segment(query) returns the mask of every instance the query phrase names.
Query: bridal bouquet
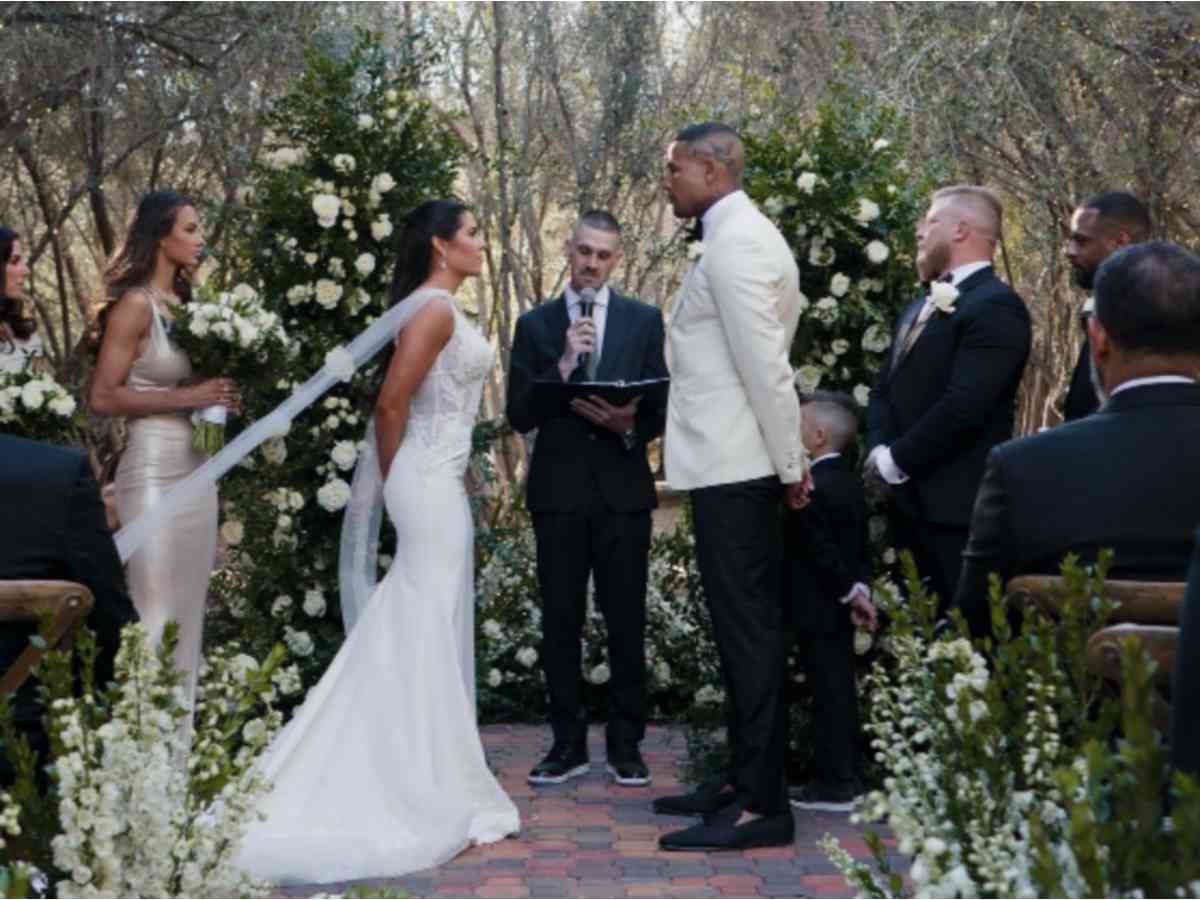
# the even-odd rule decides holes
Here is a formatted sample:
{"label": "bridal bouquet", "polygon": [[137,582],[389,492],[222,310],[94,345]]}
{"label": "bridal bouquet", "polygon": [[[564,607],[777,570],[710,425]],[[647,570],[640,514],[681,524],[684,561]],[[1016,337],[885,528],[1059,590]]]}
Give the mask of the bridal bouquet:
{"label": "bridal bouquet", "polygon": [[[198,297],[179,308],[172,338],[187,355],[200,378],[229,376],[240,385],[260,381],[262,372],[281,369],[289,356],[290,342],[278,315],[265,309],[256,291],[244,282],[227,292],[206,295],[202,288]],[[226,407],[214,405],[193,412],[193,447],[211,454],[222,448],[225,442]]]}

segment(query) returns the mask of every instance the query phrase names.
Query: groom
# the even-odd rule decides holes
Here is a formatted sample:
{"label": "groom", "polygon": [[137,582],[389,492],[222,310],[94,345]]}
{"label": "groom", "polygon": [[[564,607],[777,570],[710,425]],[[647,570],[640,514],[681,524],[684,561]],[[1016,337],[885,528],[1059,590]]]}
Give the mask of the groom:
{"label": "groom", "polygon": [[706,815],[704,823],[661,838],[665,850],[715,850],[791,844],[795,829],[785,790],[784,650],[779,595],[779,504],[784,497],[792,508],[805,506],[811,485],[801,438],[800,408],[787,358],[801,310],[798,270],[785,239],[740,188],[745,154],[737,132],[722,124],[706,123],[683,128],[668,149],[664,185],[677,218],[699,218],[704,251],[688,275],[676,303],[671,325],[672,379],[664,449],[667,480],[676,488],[690,491],[698,563],[728,696],[728,736],[733,762],[724,782],[705,786],[690,795],[658,798],[654,810],[666,814]]}
{"label": "groom", "polygon": [[543,660],[554,740],[550,753],[527,776],[531,784],[558,784],[588,771],[587,722],[581,695],[581,648],[589,575],[594,579],[596,604],[604,616],[608,634],[609,712],[606,734],[608,772],[619,785],[648,785],[651,776],[638,750],[645,726],[645,602],[652,509],[657,502],[645,446],[662,432],[665,416],[661,402],[612,406],[600,398],[576,399],[569,415],[548,417],[533,404],[534,381],[631,381],[665,377],[663,317],[657,308],[624,296],[606,284],[621,257],[620,226],[611,214],[596,209],[582,215],[565,246],[571,276],[563,296],[535,307],[518,319],[510,363],[506,413],[514,430],[525,433],[537,428],[527,484],[527,501],[537,541],[537,570],[542,603]]}

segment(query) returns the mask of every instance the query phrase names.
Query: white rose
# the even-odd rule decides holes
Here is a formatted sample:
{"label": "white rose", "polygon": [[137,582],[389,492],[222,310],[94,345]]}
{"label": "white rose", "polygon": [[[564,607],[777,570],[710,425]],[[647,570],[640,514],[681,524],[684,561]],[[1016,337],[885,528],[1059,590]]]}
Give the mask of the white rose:
{"label": "white rose", "polygon": [[818,179],[816,173],[809,171],[801,173],[797,178],[795,182],[798,189],[807,194],[813,195]]}
{"label": "white rose", "polygon": [[608,666],[602,663],[594,667],[590,673],[589,678],[592,683],[599,685],[607,683],[610,677],[610,671]]}
{"label": "white rose", "polygon": [[46,400],[40,383],[33,381],[27,383],[22,387],[20,396],[23,404],[28,410],[33,411],[40,409]]}
{"label": "white rose", "polygon": [[333,448],[330,454],[331,459],[339,469],[345,470],[349,470],[353,468],[358,458],[358,450],[356,444],[351,441],[344,440],[336,443]]}
{"label": "white rose", "polygon": [[862,340],[862,347],[869,352],[880,353],[885,351],[891,346],[891,336],[888,329],[877,323],[869,326],[865,331]]}
{"label": "white rose", "polygon": [[853,217],[859,224],[864,226],[879,217],[881,212],[880,207],[874,202],[866,198],[859,198]]}
{"label": "white rose", "polygon": [[838,302],[834,297],[826,296],[817,301],[815,305],[815,313],[818,319],[827,324],[832,324],[837,320],[839,309]]}
{"label": "white rose", "polygon": [[784,203],[783,199],[777,196],[770,196],[764,203],[764,210],[768,216],[776,217],[784,210]]}
{"label": "white rose", "polygon": [[395,181],[389,173],[384,172],[376,175],[371,184],[371,189],[379,194],[384,194],[391,190],[395,187]]}
{"label": "white rose", "polygon": [[[319,193],[313,197],[311,205],[314,212],[317,216],[319,224],[324,228],[330,228],[335,224],[341,207],[341,199],[332,193]],[[316,254],[306,254],[305,259],[310,265],[316,261]],[[308,261],[311,255],[312,260]]]}
{"label": "white rose", "polygon": [[266,724],[260,719],[255,719],[248,722],[243,726],[242,733],[243,740],[248,744],[255,745],[261,742],[265,739],[267,732]]}
{"label": "white rose", "polygon": [[237,520],[228,520],[221,526],[220,533],[222,538],[228,546],[235,546],[241,543],[244,537],[244,527],[243,523]]}
{"label": "white rose", "polygon": [[493,639],[498,639],[502,633],[502,628],[500,624],[493,619],[487,619],[482,624],[481,628],[486,637]]}
{"label": "white rose", "polygon": [[385,92],[384,96],[386,101],[390,103],[396,102],[399,96],[396,90],[392,88],[388,88]]}
{"label": "white rose", "polygon": [[802,314],[810,307],[810,302],[806,296],[802,293],[798,293],[798,299],[799,313]]}
{"label": "white rose", "polygon": [[869,651],[873,644],[873,640],[872,633],[864,629],[856,629],[854,636],[854,651],[856,655],[864,655]]}
{"label": "white rose", "polygon": [[849,289],[851,282],[850,278],[844,274],[839,272],[832,277],[830,284],[830,291],[833,296],[840,297],[844,295]]}
{"label": "white rose", "polygon": [[370,130],[375,124],[375,120],[368,114],[362,113],[357,116],[356,121],[357,126],[362,130]]}
{"label": "white rose", "polygon": [[354,157],[348,154],[336,154],[332,160],[332,164],[336,171],[343,174],[347,174],[353,172],[357,166]]}
{"label": "white rose", "polygon": [[385,214],[371,223],[371,231],[372,235],[376,241],[382,241],[388,237],[393,233],[393,227],[389,215]]}
{"label": "white rose", "polygon": [[355,369],[355,364],[353,356],[345,347],[337,346],[326,353],[324,364],[328,371],[343,381],[347,381],[353,376]]}
{"label": "white rose", "polygon": [[836,258],[836,253],[832,247],[828,245],[824,239],[814,239],[810,247],[809,258],[809,263],[814,266],[828,266],[832,265]]}
{"label": "white rose", "polygon": [[[348,200],[343,200],[342,205],[342,214],[347,217],[352,217],[356,214],[357,210],[356,206]],[[343,222],[344,227],[353,228],[353,223],[351,222]]]}
{"label": "white rose", "polygon": [[890,146],[890,141],[883,138],[880,138],[875,140],[872,146],[872,151],[878,151],[886,148]]}
{"label": "white rose", "polygon": [[840,356],[848,352],[850,345],[849,341],[843,338],[833,339],[831,343],[831,349],[835,355]]}
{"label": "white rose", "polygon": [[864,384],[858,384],[853,390],[853,397],[858,404],[863,407],[867,407],[869,403],[871,388]]}
{"label": "white rose", "polygon": [[821,356],[821,360],[824,365],[832,369],[837,364],[837,356],[833,353],[826,353]]}
{"label": "white rose", "polygon": [[285,631],[285,643],[291,652],[297,656],[305,657],[310,656],[314,649],[314,643],[310,635],[305,631],[298,631],[288,628]]}
{"label": "white rose", "polygon": [[954,285],[941,281],[933,283],[930,289],[930,299],[934,307],[940,312],[947,315],[952,314],[956,308],[955,304],[959,296],[959,291]]}
{"label": "white rose", "polygon": [[376,264],[376,260],[374,255],[368,252],[364,252],[357,257],[354,264],[357,271],[364,277],[369,275],[374,271]]}
{"label": "white rose", "polygon": [[57,415],[64,418],[71,416],[74,412],[76,408],[76,402],[70,395],[62,394],[49,401],[48,406],[51,411]]}
{"label": "white rose", "polygon": [[287,595],[280,595],[272,602],[271,612],[272,616],[279,618],[291,608],[293,601],[291,597]]}
{"label": "white rose", "polygon": [[305,613],[311,617],[319,617],[325,614],[327,606],[325,598],[322,592],[316,589],[310,589],[305,592],[305,597],[302,608]]}
{"label": "white rose", "polygon": [[327,265],[329,273],[335,278],[339,279],[344,278],[346,273],[343,261],[340,257],[331,257],[328,261]]}
{"label": "white rose", "polygon": [[534,648],[527,646],[521,648],[516,655],[517,661],[527,668],[531,668],[538,660],[538,653]]}
{"label": "white rose", "polygon": [[336,512],[344,508],[350,497],[350,487],[343,479],[335,478],[323,485],[317,492],[317,502],[328,512]]}
{"label": "white rose", "polygon": [[489,670],[487,677],[487,683],[490,687],[495,688],[499,687],[502,683],[503,679],[502,673],[497,668],[493,668]]}
{"label": "white rose", "polygon": [[234,300],[241,301],[251,301],[257,299],[257,292],[248,284],[243,282],[238,284],[232,289],[231,294]]}
{"label": "white rose", "polygon": [[286,443],[282,437],[272,437],[264,441],[261,447],[262,453],[267,462],[273,465],[280,465],[287,459],[287,450]]}
{"label": "white rose", "polygon": [[820,367],[812,365],[806,365],[799,368],[794,375],[794,381],[798,389],[802,392],[808,394],[817,390],[823,377],[824,372]]}
{"label": "white rose", "polygon": [[880,264],[887,260],[890,254],[890,249],[886,244],[878,240],[873,240],[866,245],[866,253],[869,261],[875,264]]}
{"label": "white rose", "polygon": [[320,279],[316,282],[315,289],[316,300],[319,305],[326,309],[333,309],[341,298],[343,293],[343,288],[335,282],[329,279]]}

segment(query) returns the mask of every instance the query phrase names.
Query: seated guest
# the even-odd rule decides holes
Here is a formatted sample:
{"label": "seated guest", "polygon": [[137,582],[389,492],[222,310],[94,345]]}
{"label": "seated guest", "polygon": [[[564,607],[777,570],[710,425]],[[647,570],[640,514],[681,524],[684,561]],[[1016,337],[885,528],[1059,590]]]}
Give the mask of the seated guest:
{"label": "seated guest", "polygon": [[987,575],[996,571],[1005,580],[1020,574],[1057,574],[1063,556],[1072,551],[1089,563],[1103,547],[1116,551],[1110,577],[1147,580],[1183,580],[1191,557],[1193,529],[1200,518],[1200,454],[1193,452],[1200,439],[1200,277],[1200,259],[1175,245],[1158,241],[1127,246],[1106,258],[1095,279],[1095,309],[1088,326],[1093,377],[1103,402],[1097,413],[1040,434],[1002,444],[991,451],[974,510],[956,601],[978,636],[990,629]]}
{"label": "seated guest", "polygon": [[1196,530],[1196,548],[1188,574],[1188,585],[1180,620],[1180,630],[1173,678],[1170,738],[1170,747],[1172,768],[1200,779],[1200,530]]}
{"label": "seated guest", "polygon": [[811,459],[814,487],[810,504],[803,509],[784,512],[784,618],[796,633],[797,647],[812,693],[814,728],[813,765],[814,780],[794,791],[791,804],[807,810],[849,811],[858,789],[857,753],[859,738],[853,646],[854,623],[874,625],[875,613],[866,584],[867,512],[862,482],[853,464],[842,454],[858,432],[858,413],[853,399],[842,393],[821,392],[802,396],[801,437]]}
{"label": "seated guest", "polygon": [[[126,592],[123,573],[106,519],[100,492],[84,452],[0,434],[0,580],[65,580],[81,583],[90,589],[96,601],[87,621],[97,638],[96,680],[101,686],[110,680],[121,627],[137,618]],[[32,680],[27,680],[15,697],[13,709],[18,729],[27,736],[34,749],[44,754],[47,746]],[[6,671],[36,632],[36,623],[0,623],[0,672]],[[0,753],[0,787],[12,777]]]}

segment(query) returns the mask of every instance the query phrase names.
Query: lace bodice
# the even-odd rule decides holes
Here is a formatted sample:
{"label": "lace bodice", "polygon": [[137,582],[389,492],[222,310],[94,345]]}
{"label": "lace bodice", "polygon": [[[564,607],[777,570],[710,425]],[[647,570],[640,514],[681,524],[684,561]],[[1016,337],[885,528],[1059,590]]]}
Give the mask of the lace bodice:
{"label": "lace bodice", "polygon": [[483,383],[492,364],[495,351],[476,328],[457,308],[447,294],[445,300],[453,310],[455,322],[454,332],[413,397],[401,450],[407,453],[416,453],[424,465],[452,468],[464,472],[470,455],[472,430],[479,410]]}

